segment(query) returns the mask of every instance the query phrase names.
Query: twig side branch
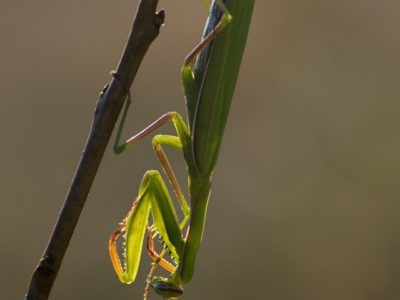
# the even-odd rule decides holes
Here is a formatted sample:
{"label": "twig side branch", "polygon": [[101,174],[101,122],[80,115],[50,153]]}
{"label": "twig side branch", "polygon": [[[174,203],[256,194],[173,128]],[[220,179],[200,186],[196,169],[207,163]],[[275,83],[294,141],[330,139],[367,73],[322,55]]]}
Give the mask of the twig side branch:
{"label": "twig side branch", "polygon": [[32,276],[25,300],[44,300],[48,298],[60,267],[65,253],[93,182],[105,150],[123,105],[127,92],[127,87],[131,86],[141,62],[151,43],[157,36],[164,19],[164,11],[156,12],[158,0],[141,0],[135,18],[127,43],[116,72],[123,81],[113,78],[104,93],[100,98],[97,104],[90,133],[71,185],[47,246],[41,259]]}

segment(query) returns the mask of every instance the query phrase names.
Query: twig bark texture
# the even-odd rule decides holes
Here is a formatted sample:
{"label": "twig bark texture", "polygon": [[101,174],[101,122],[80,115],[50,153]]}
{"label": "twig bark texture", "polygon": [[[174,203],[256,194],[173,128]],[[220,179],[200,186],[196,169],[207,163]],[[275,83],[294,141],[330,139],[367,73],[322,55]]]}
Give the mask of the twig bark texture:
{"label": "twig bark texture", "polygon": [[48,299],[50,292],[62,262],[65,253],[92,184],[109,140],[127,94],[127,87],[131,86],[141,62],[149,46],[157,36],[164,19],[164,11],[156,13],[158,0],[141,0],[136,15],[126,46],[116,71],[118,78],[114,77],[97,104],[90,133],[75,174],[64,203],[47,246],[41,259],[32,276],[25,300],[43,300]]}

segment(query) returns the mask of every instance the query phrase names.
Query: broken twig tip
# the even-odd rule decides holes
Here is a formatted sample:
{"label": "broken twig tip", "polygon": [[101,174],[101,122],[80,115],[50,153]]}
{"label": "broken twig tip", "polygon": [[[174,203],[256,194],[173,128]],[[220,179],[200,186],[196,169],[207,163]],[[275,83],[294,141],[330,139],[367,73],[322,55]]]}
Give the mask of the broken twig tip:
{"label": "broken twig tip", "polygon": [[165,15],[165,11],[163,10],[161,10],[157,13],[156,14],[154,20],[155,25],[159,28],[163,25],[164,25]]}

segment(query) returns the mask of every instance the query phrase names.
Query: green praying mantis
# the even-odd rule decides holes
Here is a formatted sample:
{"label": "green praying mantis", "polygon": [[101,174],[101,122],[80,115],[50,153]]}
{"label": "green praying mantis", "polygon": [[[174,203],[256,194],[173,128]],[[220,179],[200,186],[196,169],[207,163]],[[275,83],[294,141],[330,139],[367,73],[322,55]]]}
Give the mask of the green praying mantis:
{"label": "green praying mantis", "polygon": [[[211,187],[211,180],[215,167],[246,41],[255,0],[213,0],[201,42],[186,57],[181,71],[184,95],[186,99],[188,118],[187,126],[182,117],[174,111],[166,113],[137,134],[120,144],[120,137],[129,103],[127,102],[117,135],[114,152],[118,154],[171,121],[178,135],[155,135],[152,140],[153,148],[174,191],[183,213],[183,220],[179,221],[173,202],[165,183],[158,171],[150,170],[145,173],[132,207],[123,221],[111,236],[109,242],[109,250],[112,263],[118,277],[122,283],[132,283],[136,278],[145,237],[147,233],[147,251],[153,262],[145,292],[146,299],[149,286],[166,299],[176,299],[183,294],[183,285],[190,281],[194,273],[196,258],[202,239]],[[182,151],[187,166],[190,206],[187,202],[162,146],[168,146]],[[125,232],[124,261],[123,266],[117,252],[116,241],[121,232]],[[158,265],[171,273],[168,278],[153,276]],[[155,248],[154,239],[157,235],[165,246],[159,254]],[[171,260],[164,258],[168,252]],[[152,218],[151,224],[149,218],[151,212]]]}

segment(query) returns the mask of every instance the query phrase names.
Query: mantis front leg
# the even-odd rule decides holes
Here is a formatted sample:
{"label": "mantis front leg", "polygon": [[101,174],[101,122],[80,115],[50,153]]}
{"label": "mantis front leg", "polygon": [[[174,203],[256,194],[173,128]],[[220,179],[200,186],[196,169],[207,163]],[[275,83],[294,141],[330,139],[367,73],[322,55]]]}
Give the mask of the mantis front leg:
{"label": "mantis front leg", "polygon": [[[113,265],[119,279],[124,283],[130,283],[134,281],[136,276],[140,259],[142,248],[150,211],[152,212],[154,225],[162,238],[166,246],[175,260],[179,261],[179,254],[183,246],[183,239],[174,206],[165,184],[158,171],[150,170],[145,173],[139,189],[139,193],[133,204],[132,208],[124,220],[122,224],[110,238],[109,247]],[[117,254],[115,242],[120,232],[126,231],[125,244],[125,266],[123,268]]]}

